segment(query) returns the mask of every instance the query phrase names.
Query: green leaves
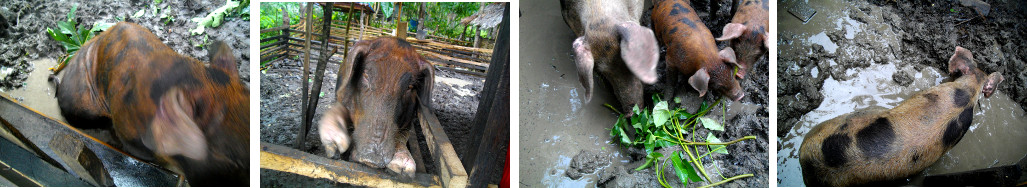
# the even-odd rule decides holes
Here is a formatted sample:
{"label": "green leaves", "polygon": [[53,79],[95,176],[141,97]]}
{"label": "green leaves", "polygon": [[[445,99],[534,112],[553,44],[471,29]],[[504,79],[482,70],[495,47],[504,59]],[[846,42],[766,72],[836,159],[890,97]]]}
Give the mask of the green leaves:
{"label": "green leaves", "polygon": [[702,123],[704,127],[711,130],[720,131],[724,131],[724,126],[719,123],[715,120],[705,117],[700,117],[699,119]]}
{"label": "green leaves", "polygon": [[77,9],[77,4],[73,5],[67,16],[67,21],[58,21],[56,29],[50,28],[46,29],[48,36],[61,43],[69,55],[64,59],[59,60],[62,64],[73,57],[74,53],[80,49],[82,45],[94,37],[94,33],[103,31],[113,26],[113,23],[95,23],[90,27],[87,25],[76,23],[74,14]]}
{"label": "green leaves", "polygon": [[229,10],[233,10],[240,5],[239,1],[227,1],[225,5],[216,9],[204,17],[197,17],[190,20],[197,23],[197,27],[189,32],[193,35],[200,34],[204,32],[206,27],[217,27],[223,22],[223,18],[225,17]]}
{"label": "green leaves", "polygon": [[653,110],[653,121],[657,127],[660,127],[667,123],[671,116],[670,117],[671,112],[668,109],[668,105],[666,101],[660,101],[655,104]]}
{"label": "green leaves", "polygon": [[692,165],[686,163],[681,159],[681,155],[680,151],[675,151],[670,158],[676,174],[682,183],[689,182],[698,182],[703,181],[698,175]]}
{"label": "green leaves", "polygon": [[[722,145],[710,145],[708,146],[711,152],[723,154],[729,154],[726,148],[726,146]],[[721,143],[722,141],[718,138],[711,133],[713,132],[709,132],[707,136],[706,141],[710,143]]]}

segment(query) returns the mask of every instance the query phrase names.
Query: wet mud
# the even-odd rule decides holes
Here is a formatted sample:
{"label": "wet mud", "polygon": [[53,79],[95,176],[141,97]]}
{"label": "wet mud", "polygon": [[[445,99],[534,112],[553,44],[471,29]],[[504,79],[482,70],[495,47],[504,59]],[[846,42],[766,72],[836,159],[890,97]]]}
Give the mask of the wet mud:
{"label": "wet mud", "polygon": [[[908,179],[910,185],[919,185],[924,176],[965,171],[1018,163],[1027,153],[1027,145],[1023,145],[1027,131],[1024,107],[1027,97],[1023,59],[1027,59],[1022,45],[1027,34],[1023,30],[1027,3],[1016,1],[1000,1],[990,2],[993,9],[987,17],[983,17],[971,7],[962,6],[958,2],[896,1],[825,1],[809,2],[808,6],[816,10],[817,14],[806,24],[786,11],[778,12],[779,29],[778,52],[778,186],[803,186],[797,152],[803,137],[814,125],[857,109],[870,108],[891,108],[917,92],[942,83],[948,76],[947,63],[957,45],[971,50],[978,65],[985,72],[1002,72],[1006,79],[993,97],[980,99],[973,124],[962,140],[936,163],[920,174]],[[800,4],[796,1],[785,1],[778,4],[780,11]]]}
{"label": "wet mud", "polygon": [[[520,179],[518,185],[530,187],[660,187],[652,168],[639,171],[632,170],[644,163],[644,151],[637,148],[627,148],[614,143],[608,131],[616,121],[617,114],[602,104],[619,105],[608,84],[598,78],[590,102],[584,101],[584,91],[579,81],[574,64],[571,42],[576,37],[563,20],[558,1],[534,1],[521,4],[520,53],[520,112]],[[731,155],[715,154],[702,160],[713,179],[751,173],[756,176],[732,181],[723,186],[730,187],[767,187],[769,178],[768,137],[769,124],[768,103],[768,64],[765,56],[742,82],[746,96],[739,102],[722,102],[723,106],[716,107],[707,115],[712,118],[726,120],[727,131],[712,133],[723,140],[732,140],[751,135],[758,139],[742,141],[727,147]],[[711,104],[717,99],[711,96],[699,98],[697,92],[689,88],[679,88],[662,77],[658,83],[645,88],[646,104],[653,105],[648,99],[653,93],[668,94],[677,89],[676,93],[685,103],[680,105],[691,111],[697,109],[701,100]],[[723,27],[731,20],[730,3],[720,2],[720,8],[712,11],[707,1],[703,1],[694,6],[715,37],[719,36]],[[677,187],[681,185],[671,168],[664,172],[669,183]],[[682,148],[673,146],[659,151],[668,155]],[[642,25],[649,27],[648,10],[642,18]],[[661,61],[658,72],[662,76],[666,73]],[[699,129],[696,135],[706,135],[709,130]],[[696,182],[687,186],[700,186]],[[717,47],[726,47],[726,42]]]}
{"label": "wet mud", "polygon": [[[58,21],[66,20],[68,13],[73,5],[78,5],[75,15],[78,23],[91,25],[99,22],[116,23],[120,17],[125,21],[138,24],[150,30],[163,42],[178,53],[204,61],[208,59],[206,46],[217,40],[225,41],[232,50],[239,63],[240,76],[245,82],[249,82],[249,21],[236,17],[226,18],[220,27],[206,28],[205,34],[192,35],[188,32],[196,27],[196,23],[189,20],[196,17],[202,17],[225,4],[225,0],[205,1],[165,1],[157,5],[160,14],[166,14],[174,20],[163,19],[153,13],[152,1],[116,1],[112,0],[94,1],[44,1],[8,0],[0,2],[0,91],[7,92],[26,86],[28,76],[34,71],[47,71],[47,67],[42,69],[34,68],[32,62],[39,59],[57,59],[66,52],[61,44],[47,35],[46,28],[56,28]],[[141,10],[145,11],[142,16],[134,18],[131,16]]]}

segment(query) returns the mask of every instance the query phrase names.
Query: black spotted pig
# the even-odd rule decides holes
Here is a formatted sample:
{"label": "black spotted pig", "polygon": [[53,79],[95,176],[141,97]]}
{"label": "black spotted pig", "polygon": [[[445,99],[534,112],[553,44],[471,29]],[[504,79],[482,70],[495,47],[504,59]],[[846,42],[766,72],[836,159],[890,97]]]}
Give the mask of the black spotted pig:
{"label": "black spotted pig", "polygon": [[676,71],[688,78],[688,82],[702,97],[709,90],[716,91],[721,95],[737,101],[744,97],[744,91],[735,78],[735,53],[730,47],[718,52],[714,39],[708,28],[702,23],[695,11],[686,0],[663,0],[655,3],[652,15],[653,25],[661,44],[667,48],[666,57],[667,67]]}
{"label": "black spotted pig", "polygon": [[1003,78],[1001,73],[996,72],[989,75],[977,68],[971,52],[961,47],[957,47],[949,62],[950,75],[957,79],[953,81],[941,84],[918,93],[891,109],[862,110],[840,116],[822,123],[810,130],[805,137],[799,150],[800,162],[805,183],[809,186],[838,186],[883,185],[902,182],[909,176],[917,174],[934,163],[960,140],[971,125],[979,94],[989,98]]}
{"label": "black spotted pig", "polygon": [[743,78],[756,62],[768,52],[769,43],[767,31],[768,27],[768,13],[769,3],[765,0],[735,0],[733,8],[734,10],[734,16],[731,23],[727,24],[723,29],[722,37],[715,39],[718,41],[730,41],[730,46],[734,49],[740,67],[737,73],[739,78]]}
{"label": "black spotted pig", "polygon": [[433,83],[433,67],[419,55],[411,45],[402,39],[390,37],[383,37],[372,40],[361,41],[354,44],[339,75],[341,79],[337,85],[336,102],[323,116],[319,123],[320,139],[329,157],[333,157],[337,154],[342,154],[351,148],[349,159],[374,168],[387,168],[392,171],[410,177],[414,176],[415,163],[406,145],[410,130],[417,117],[416,115],[420,105],[425,105],[431,110],[431,94]]}
{"label": "black spotted pig", "polygon": [[164,44],[147,29],[132,23],[120,22],[84,44],[64,70],[62,82],[57,84],[56,97],[62,113],[71,125],[78,127],[101,127],[111,125],[121,149],[140,159],[156,163],[181,174],[194,186],[247,186],[249,182],[249,90],[239,78],[235,58],[226,44],[217,41],[210,48],[210,66],[205,66],[203,62],[179,54]]}
{"label": "black spotted pig", "polygon": [[615,94],[620,101],[622,111],[630,112],[631,106],[642,105],[643,96],[642,83],[651,84],[658,80],[655,71],[659,50],[651,30],[638,24],[642,13],[643,0],[561,0],[563,16],[566,22],[579,38],[574,39],[573,46],[576,57],[575,61],[580,81],[585,88],[585,97],[587,102],[591,100],[593,85],[593,70],[601,75],[611,84]]}

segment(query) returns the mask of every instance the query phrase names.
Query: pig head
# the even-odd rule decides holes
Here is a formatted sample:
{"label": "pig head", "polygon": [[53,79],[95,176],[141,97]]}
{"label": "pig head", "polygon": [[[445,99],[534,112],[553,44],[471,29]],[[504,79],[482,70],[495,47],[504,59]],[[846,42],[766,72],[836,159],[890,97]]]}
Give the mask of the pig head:
{"label": "pig head", "polygon": [[216,42],[210,46],[210,64],[206,65],[198,60],[178,54],[164,44],[148,30],[136,24],[121,22],[87,42],[68,63],[57,89],[56,96],[62,112],[71,125],[78,127],[103,127],[110,125],[123,151],[143,160],[157,163],[171,170],[184,175],[191,185],[200,186],[222,185],[229,186],[248,186],[249,162],[249,90],[239,78],[235,57],[224,42]]}
{"label": "pig head", "polygon": [[605,78],[612,86],[615,95],[620,101],[622,111],[629,112],[632,106],[643,104],[642,83],[651,84],[657,80],[655,69],[659,50],[651,30],[638,24],[644,3],[640,0],[561,0],[562,11],[565,21],[578,37],[573,42],[572,46],[575,53],[575,61],[580,81],[585,89],[585,100],[590,101],[594,87],[593,72],[597,72]]}
{"label": "pig head", "polygon": [[716,38],[717,41],[730,41],[730,47],[734,49],[737,60],[739,65],[739,69],[736,74],[740,78],[744,78],[748,71],[752,69],[754,63],[767,54],[770,43],[767,32],[768,27],[769,3],[765,0],[735,0],[733,8],[734,16],[731,23],[727,24],[723,29],[722,37]]}
{"label": "pig head", "polygon": [[666,61],[668,69],[672,69],[687,78],[689,85],[699,93],[700,97],[705,95],[709,89],[738,102],[744,96],[744,91],[735,77],[742,77],[734,72],[737,65],[735,58],[735,52],[730,47],[718,52],[716,44],[709,30],[701,21],[695,11],[687,1],[681,0],[666,0],[655,3],[652,15],[653,25],[661,44],[666,47]]}
{"label": "pig head", "polygon": [[958,46],[949,62],[949,71],[955,80],[928,89],[916,94],[890,109],[861,110],[834,118],[816,126],[806,134],[799,151],[799,157],[804,180],[807,186],[893,186],[897,183],[904,183],[905,178],[919,173],[934,163],[951,148],[957,144],[970,127],[980,94],[989,97],[1003,80],[1001,73],[996,72],[989,75],[977,68],[970,51]]}
{"label": "pig head", "polygon": [[319,123],[320,138],[329,158],[344,153],[351,148],[349,159],[374,168],[387,168],[392,171],[410,177],[414,175],[415,165],[413,159],[406,145],[411,128],[416,119],[419,107],[423,104],[430,109],[434,73],[432,65],[423,59],[410,44],[400,38],[385,37],[372,40],[357,42],[348,53],[348,57],[339,74],[340,80],[337,84],[336,101],[330,110],[324,114]]}

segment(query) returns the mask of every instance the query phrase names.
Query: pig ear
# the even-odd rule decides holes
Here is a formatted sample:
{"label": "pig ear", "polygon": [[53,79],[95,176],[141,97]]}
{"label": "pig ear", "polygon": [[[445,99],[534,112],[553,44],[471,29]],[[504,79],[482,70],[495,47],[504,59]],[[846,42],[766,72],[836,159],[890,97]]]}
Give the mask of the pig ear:
{"label": "pig ear", "polygon": [[741,79],[742,78],[746,75],[747,67],[744,66],[738,63],[737,62],[735,55],[735,53],[731,47],[727,47],[719,52],[718,54],[723,62],[724,62],[732,66],[732,68],[736,67],[739,69],[738,70],[735,74],[735,76]]}
{"label": "pig ear", "polygon": [[159,154],[170,156],[179,155],[196,160],[203,160],[208,155],[207,142],[203,133],[193,119],[194,115],[193,104],[191,100],[186,93],[177,88],[172,88],[165,93],[158,102],[157,108],[149,130],[149,135],[142,136],[144,145]]}
{"label": "pig ear", "polygon": [[739,37],[743,34],[746,29],[746,26],[741,24],[735,23],[728,23],[723,29],[722,36],[718,38],[715,39],[718,41],[724,41],[734,39]]}
{"label": "pig ear", "polygon": [[700,69],[695,73],[688,80],[689,84],[697,91],[698,91],[700,95],[699,94],[700,97],[704,96],[708,89],[708,84],[710,76],[707,71],[703,68],[701,69]]}
{"label": "pig ear", "polygon": [[367,41],[358,41],[352,47],[345,58],[345,62],[341,65],[336,84],[336,94],[338,98],[342,98],[349,95],[345,92],[341,91],[348,91],[352,84],[355,69],[363,69],[364,58],[366,54],[370,49]]}
{"label": "pig ear", "polygon": [[208,52],[210,60],[210,64],[216,67],[224,70],[231,75],[233,73],[238,74],[237,67],[237,61],[232,52],[228,44],[222,41],[216,41],[208,48]]}
{"label": "pig ear", "polygon": [[617,30],[621,38],[620,43],[621,57],[631,72],[644,83],[651,84],[657,82],[657,75],[655,71],[656,65],[659,57],[659,48],[652,30],[641,26],[636,23],[625,22],[617,25]]}
{"label": "pig ear", "polygon": [[998,84],[1000,84],[1003,80],[1004,82],[1004,78],[1000,72],[995,72],[991,74],[990,74],[985,84],[984,85],[982,92],[985,96],[986,97],[990,98],[990,97],[997,88]]}
{"label": "pig ear", "polygon": [[579,80],[585,89],[585,100],[586,102],[590,101],[592,95],[593,81],[593,71],[594,63],[593,58],[590,47],[586,43],[584,37],[579,37],[572,43],[575,54],[575,64],[577,68],[577,72],[579,76]]}
{"label": "pig ear", "polygon": [[418,84],[416,92],[418,93],[418,100],[420,104],[425,106],[432,110],[432,94],[434,82],[434,66],[428,62],[421,61],[420,65],[421,71],[420,83]]}
{"label": "pig ear", "polygon": [[972,53],[968,50],[964,48],[957,46],[953,56],[950,57],[949,64],[949,71],[950,75],[961,75],[969,73],[975,66],[973,59]]}

